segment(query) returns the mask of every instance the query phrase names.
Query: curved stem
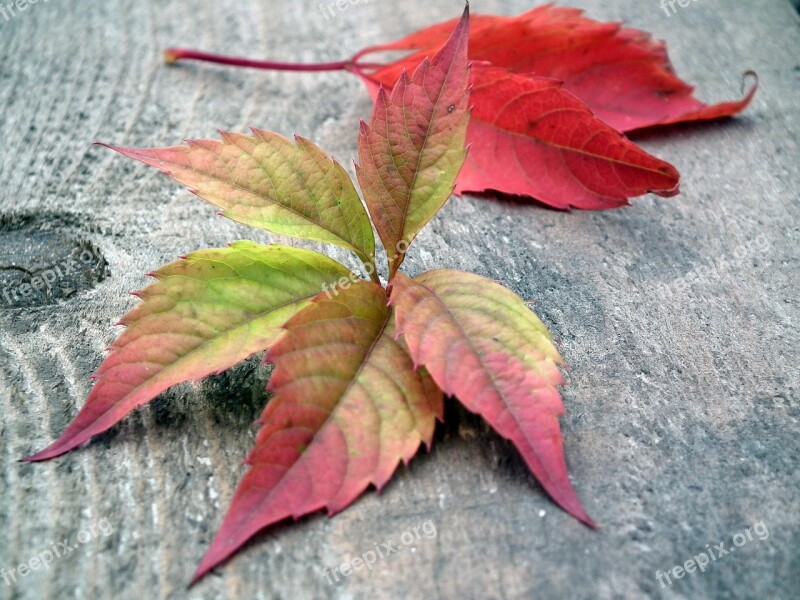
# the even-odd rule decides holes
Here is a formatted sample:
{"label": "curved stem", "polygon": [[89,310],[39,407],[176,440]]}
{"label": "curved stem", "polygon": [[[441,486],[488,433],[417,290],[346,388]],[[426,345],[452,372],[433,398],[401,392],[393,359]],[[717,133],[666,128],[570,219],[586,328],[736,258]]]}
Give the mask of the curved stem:
{"label": "curved stem", "polygon": [[383,49],[379,46],[371,46],[362,49],[353,56],[350,60],[355,62],[359,60],[363,56],[374,53]]}
{"label": "curved stem", "polygon": [[363,69],[379,68],[385,65],[374,63],[359,63],[354,59],[324,63],[306,64],[301,64],[282,62],[253,60],[245,58],[220,55],[188,49],[176,48],[171,48],[164,51],[164,59],[169,65],[182,60],[192,60],[239,67],[278,71],[315,72],[330,71],[352,71],[359,72]]}

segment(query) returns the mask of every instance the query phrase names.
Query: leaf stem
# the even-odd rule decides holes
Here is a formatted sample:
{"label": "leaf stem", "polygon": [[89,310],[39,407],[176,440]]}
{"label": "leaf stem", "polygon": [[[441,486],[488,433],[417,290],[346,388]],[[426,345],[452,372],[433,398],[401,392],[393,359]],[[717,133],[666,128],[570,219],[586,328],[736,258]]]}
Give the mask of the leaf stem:
{"label": "leaf stem", "polygon": [[163,54],[166,64],[172,64],[184,60],[191,60],[214,63],[236,67],[251,68],[264,70],[283,71],[315,72],[332,71],[353,71],[358,72],[364,69],[373,69],[385,66],[378,63],[359,63],[356,58],[340,61],[322,63],[304,64],[270,61],[253,60],[245,58],[220,55],[188,49],[176,48],[168,48]]}

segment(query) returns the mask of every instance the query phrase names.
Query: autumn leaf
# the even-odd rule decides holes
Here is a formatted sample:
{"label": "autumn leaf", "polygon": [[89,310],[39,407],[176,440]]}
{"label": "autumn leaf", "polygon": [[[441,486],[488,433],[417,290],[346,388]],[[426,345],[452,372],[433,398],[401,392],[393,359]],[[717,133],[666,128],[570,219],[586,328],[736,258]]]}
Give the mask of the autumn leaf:
{"label": "autumn leaf", "polygon": [[274,396],[264,411],[255,447],[246,462],[251,467],[236,491],[227,516],[195,575],[195,580],[220,563],[262,528],[287,518],[296,518],[325,508],[331,516],[348,506],[371,484],[380,490],[393,474],[401,460],[407,464],[422,443],[430,447],[437,415],[442,415],[442,392],[422,380],[405,349],[395,340],[394,321],[382,286],[361,281],[331,297],[322,295],[285,325],[286,333],[270,349],[267,359],[277,365],[268,385]]}
{"label": "autumn leaf", "polygon": [[449,42],[430,61],[422,60],[411,78],[404,72],[389,96],[383,89],[378,91],[373,115],[369,125],[362,122],[358,143],[360,163],[357,168],[358,179],[371,215],[389,258],[391,277],[401,265],[407,248],[417,234],[450,197],[467,153],[464,146],[469,119],[467,111],[468,94],[464,92],[468,82],[467,55],[467,22],[462,19]]}
{"label": "autumn leaf", "polygon": [[629,198],[650,192],[669,197],[678,193],[679,173],[671,165],[648,154],[622,134],[598,120],[585,105],[555,80],[516,74],[490,65],[477,63],[473,66],[472,85],[473,110],[469,133],[472,149],[456,186],[456,193],[494,189],[510,194],[529,195],[555,208],[603,209],[626,205]]}
{"label": "autumn leaf", "polygon": [[313,143],[299,136],[293,142],[276,133],[253,128],[253,137],[222,131],[222,141],[208,140],[189,140],[186,146],[166,148],[140,149],[109,146],[113,150],[161,170],[176,181],[189,187],[193,193],[223,209],[223,215],[235,221],[280,234],[339,245],[351,249],[367,266],[374,261],[374,237],[368,216],[346,171]]}
{"label": "autumn leaf", "polygon": [[[495,191],[530,197],[557,209],[577,208],[593,210],[615,208],[628,204],[628,199],[650,192],[666,197],[678,195],[680,175],[672,165],[649,154],[619,132],[599,120],[584,103],[564,88],[561,82],[528,74],[520,74],[485,63],[476,63],[471,68],[472,101],[473,107],[467,136],[470,152],[455,188],[455,193]],[[379,89],[367,75],[363,77],[374,93]]]}
{"label": "autumn leaf", "polygon": [[[467,136],[470,152],[454,189],[457,194],[494,190],[504,193],[531,197],[554,208],[565,209],[575,208],[593,210],[616,208],[628,204],[628,199],[651,192],[664,197],[678,195],[680,175],[672,165],[649,154],[622,134],[598,119],[584,103],[564,88],[561,82],[528,74],[518,74],[491,64],[475,62],[471,67],[472,113]],[[375,95],[379,89],[368,75],[363,77]]]}
{"label": "autumn leaf", "polygon": [[398,272],[392,283],[391,304],[395,307],[398,334],[404,336],[415,364],[425,367],[439,387],[447,394],[455,396],[471,411],[481,415],[499,434],[508,439],[517,447],[529,468],[548,493],[563,509],[590,526],[595,526],[581,505],[568,478],[558,419],[565,412],[556,387],[564,382],[558,367],[563,362],[545,327],[516,295],[496,283],[473,274],[448,270],[437,270],[412,279]]}
{"label": "autumn leaf", "polygon": [[[472,72],[474,114],[466,136],[471,153],[455,187],[455,193],[496,191],[530,197],[556,208],[607,209],[626,205],[630,199],[650,192],[667,198],[679,193],[679,174],[671,164],[655,158],[624,137],[613,132],[734,116],[746,108],[756,92],[758,80],[741,100],[707,105],[693,97],[693,88],[675,74],[663,42],[655,41],[648,33],[616,23],[604,23],[585,17],[582,10],[545,5],[514,17],[478,15],[471,19],[469,58],[475,62]],[[234,66],[297,71],[346,70],[361,77],[379,108],[383,110],[384,95],[422,64],[423,60],[440,48],[458,23],[456,19],[425,28],[399,40],[365,48],[347,61],[302,65],[221,56],[183,49],[166,50],[167,61],[202,60]],[[389,51],[404,51],[410,54],[388,63],[366,62],[364,58]],[[378,224],[379,234],[393,240],[399,234],[387,235],[394,223]],[[550,126],[559,127],[551,136]],[[392,193],[403,195],[402,187]]]}
{"label": "autumn leaf", "polygon": [[[443,393],[451,394],[517,447],[527,465],[556,503],[585,524],[593,525],[569,482],[558,420],[564,409],[555,387],[561,383],[560,358],[545,327],[515,294],[481,277],[454,271],[434,271],[413,280],[398,271],[409,244],[448,199],[466,156],[464,144],[469,126],[467,42],[468,9],[442,49],[396,85],[391,95],[382,92],[370,125],[362,124],[359,140],[359,174],[369,215],[345,172],[314,145],[300,137],[294,142],[257,129],[252,137],[223,132],[222,142],[199,140],[180,148],[113,149],[161,170],[224,210],[227,217],[268,230],[348,247],[362,257],[376,282],[363,281],[339,263],[313,251],[236,241],[230,248],[199,251],[154,273],[158,281],[139,294],[142,302],[122,320],[127,327],[98,371],[92,392],[73,422],[56,442],[27,461],[45,460],[71,450],[112,425],[171,386],[229,368],[253,354],[266,350],[266,360],[276,365],[268,386],[273,396],[262,413],[256,443],[247,460],[249,467],[234,495],[223,523],[194,575],[193,584],[232,555],[257,532],[280,521],[326,510],[330,516],[344,509],[372,485],[380,490],[402,464],[432,442],[436,420],[444,418]],[[387,249],[391,302],[372,265],[374,245],[370,217]],[[618,166],[620,185],[638,186],[636,176]],[[540,137],[555,145],[563,142],[554,131]],[[580,148],[588,154],[594,147],[588,139]],[[613,130],[605,144],[618,143]],[[633,150],[618,160],[632,162]],[[564,154],[563,161],[580,160]]]}
{"label": "autumn leaf", "polygon": [[[563,82],[565,89],[581,99],[600,120],[621,131],[692,121],[716,119],[736,115],[748,106],[756,91],[756,85],[740,100],[708,106],[693,96],[694,89],[675,74],[664,43],[653,39],[648,33],[616,23],[600,22],[586,17],[582,10],[547,4],[514,17],[475,15],[471,20],[469,58],[474,61],[484,61],[519,74],[531,74]],[[404,70],[413,70],[426,55],[443,45],[456,21],[447,21],[421,30],[402,39],[363,50],[354,57],[360,59],[376,52],[406,50],[415,52],[366,75],[372,82],[391,88]],[[478,107],[481,102],[472,97]]]}
{"label": "autumn leaf", "polygon": [[143,302],[121,319],[127,329],[110,348],[111,352],[93,377],[96,382],[84,406],[60,438],[44,450],[26,459],[30,461],[47,460],[73,449],[113,426],[134,409],[145,404],[172,386],[220,372],[269,347],[282,331],[281,326],[318,294],[324,285],[330,285],[350,274],[345,267],[323,255],[311,251],[274,245],[268,246],[240,240],[229,248],[198,251],[151,274],[159,281],[137,294]]}

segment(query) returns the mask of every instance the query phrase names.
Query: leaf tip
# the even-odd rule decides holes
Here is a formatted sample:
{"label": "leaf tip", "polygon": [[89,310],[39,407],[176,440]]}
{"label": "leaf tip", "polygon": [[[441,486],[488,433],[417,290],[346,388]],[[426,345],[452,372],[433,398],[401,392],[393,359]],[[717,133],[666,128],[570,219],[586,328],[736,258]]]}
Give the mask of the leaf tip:
{"label": "leaf tip", "polygon": [[593,520],[584,511],[582,515],[575,515],[578,520],[585,525],[590,528],[596,530],[601,527]]}
{"label": "leaf tip", "polygon": [[[389,94],[386,89],[382,84],[378,91],[378,93],[375,102],[375,112],[386,107],[388,103],[389,99]],[[393,89],[399,89],[403,81],[403,75],[405,75],[405,70],[404,70],[397,83]]]}
{"label": "leaf tip", "polygon": [[204,571],[198,568],[195,572],[186,589],[191,589],[201,580],[202,580],[210,569]]}
{"label": "leaf tip", "polygon": [[124,155],[125,154],[124,150],[126,149],[121,147],[112,145],[104,142],[98,141],[94,141],[91,145],[101,147],[117,152]]}
{"label": "leaf tip", "polygon": [[64,447],[57,441],[39,452],[23,458],[19,459],[19,462],[26,463],[32,463],[48,461],[65,453],[72,448]]}
{"label": "leaf tip", "polygon": [[[676,184],[673,188],[655,191],[651,192],[661,197],[667,198],[671,198],[680,195],[681,191],[680,187],[680,183],[676,183]],[[627,199],[622,206],[631,204],[627,201]],[[663,173],[666,175],[668,173]]]}

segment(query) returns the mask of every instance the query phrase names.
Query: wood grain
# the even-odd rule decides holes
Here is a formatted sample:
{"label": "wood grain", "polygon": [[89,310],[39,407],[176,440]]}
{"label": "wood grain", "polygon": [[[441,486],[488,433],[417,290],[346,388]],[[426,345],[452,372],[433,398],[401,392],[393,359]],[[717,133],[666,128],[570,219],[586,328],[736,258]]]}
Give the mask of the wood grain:
{"label": "wood grain", "polygon": [[[561,213],[526,204],[472,197],[453,200],[418,239],[405,265],[408,273],[446,265],[498,279],[529,300],[554,333],[570,366],[563,425],[567,456],[576,489],[601,530],[593,533],[557,510],[531,478],[517,454],[476,419],[450,408],[454,422],[440,432],[432,454],[418,456],[380,496],[371,493],[333,520],[318,516],[270,529],[232,561],[189,592],[185,585],[223,516],[255,433],[251,424],[265,402],[266,370],[253,362],[198,385],[179,386],[86,447],[51,463],[32,465],[15,462],[55,438],[81,405],[120,315],[135,302],[127,293],[147,283],[142,274],[189,251],[244,238],[294,243],[234,225],[157,173],[90,145],[94,140],[130,146],[170,145],[186,137],[214,136],[217,127],[244,132],[248,124],[312,139],[348,166],[356,153],[357,123],[372,109],[366,92],[347,74],[275,74],[196,65],[165,68],[159,50],[176,45],[282,60],[323,61],[343,58],[364,46],[461,13],[460,2],[352,1],[326,18],[317,1],[54,1],[33,3],[7,22],[0,14],[0,267],[54,266],[74,243],[98,247],[109,269],[102,281],[67,289],[51,302],[0,308],[0,569],[7,571],[108,518],[113,534],[100,533],[67,555],[7,586],[0,570],[0,598],[495,599],[794,598],[800,582],[798,327],[800,180],[800,21],[787,0],[700,0],[667,17],[655,0],[585,3],[596,18],[627,21],[669,41],[677,68],[709,101],[736,97],[744,70],[758,70],[763,86],[745,117],[636,137],[648,150],[676,164],[683,174],[683,195],[672,200],[640,198],[632,208],[604,213]],[[761,521],[771,534],[664,588],[654,576]],[[438,532],[331,586],[322,573],[431,520]],[[473,4],[476,12],[518,13],[531,5],[523,0],[484,0]],[[718,268],[706,281],[682,286],[675,282],[712,264]],[[24,236],[9,233],[22,218]]]}

